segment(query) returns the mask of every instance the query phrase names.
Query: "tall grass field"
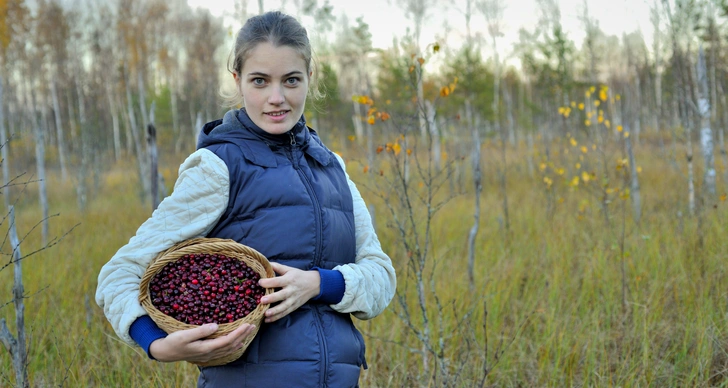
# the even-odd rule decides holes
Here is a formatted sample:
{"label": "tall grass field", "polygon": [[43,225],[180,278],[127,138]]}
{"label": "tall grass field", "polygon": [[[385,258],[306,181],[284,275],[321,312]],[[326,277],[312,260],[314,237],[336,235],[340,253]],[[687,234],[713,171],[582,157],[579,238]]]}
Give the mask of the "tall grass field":
{"label": "tall grass field", "polygon": [[[544,387],[691,387],[728,386],[728,255],[726,185],[723,159],[716,157],[718,193],[704,197],[699,153],[695,173],[698,206],[692,213],[688,205],[688,179],[684,145],[659,147],[657,140],[646,136],[634,144],[640,188],[641,218],[636,220],[628,181],[619,179],[627,168],[623,148],[615,147],[598,155],[585,139],[537,140],[533,150],[522,140],[505,148],[493,138],[485,141],[481,150],[483,175],[479,227],[474,246],[474,284],[468,278],[468,235],[475,219],[475,195],[469,150],[450,148],[443,162],[453,168],[435,196],[444,203],[431,218],[425,268],[427,319],[433,346],[429,351],[415,333],[426,322],[417,303],[417,282],[405,248],[381,190],[386,178],[395,175],[385,160],[376,167],[366,165],[366,153],[355,142],[329,144],[347,160],[347,169],[373,211],[375,225],[385,251],[389,253],[398,272],[398,295],[384,314],[370,321],[354,321],[366,338],[368,369],[361,371],[361,387],[443,386]],[[186,363],[163,364],[151,360],[139,349],[120,342],[93,299],[99,270],[151,214],[151,205],[141,199],[134,156],[129,156],[90,180],[89,201],[84,212],[77,205],[75,177],[63,183],[49,156],[48,185],[51,239],[63,237],[57,244],[22,260],[31,385],[42,387],[161,387],[196,386],[197,367]],[[42,247],[37,182],[3,191],[14,202],[23,256]],[[12,299],[13,265],[0,271],[0,316],[15,331]],[[185,154],[173,155],[161,149],[160,170],[170,191]],[[15,381],[9,352],[0,352],[0,386],[13,386]],[[11,163],[14,173],[28,172],[20,181],[30,179],[35,166]],[[10,243],[3,238],[2,265],[10,259]],[[12,152],[10,162],[23,160],[21,145]],[[425,190],[413,168],[413,190]],[[409,321],[405,320],[400,300],[408,300]],[[426,220],[427,208],[416,208],[419,219]],[[376,155],[383,160],[395,154],[388,149]],[[8,229],[7,218],[2,224],[3,235]],[[413,157],[429,158],[424,151]],[[437,365],[447,365],[447,374]]]}

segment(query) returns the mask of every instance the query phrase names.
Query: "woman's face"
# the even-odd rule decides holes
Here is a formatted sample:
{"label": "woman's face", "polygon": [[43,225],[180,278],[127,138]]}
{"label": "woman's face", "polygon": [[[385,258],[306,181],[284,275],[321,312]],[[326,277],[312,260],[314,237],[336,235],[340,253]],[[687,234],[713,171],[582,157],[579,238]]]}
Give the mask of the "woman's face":
{"label": "woman's face", "polygon": [[307,70],[307,65],[302,56],[294,48],[287,46],[276,47],[267,42],[258,44],[248,55],[241,70],[240,74],[233,74],[239,91],[242,95],[247,113],[254,123],[266,132],[272,134],[283,134],[293,128],[303,114],[309,83],[309,74]]}

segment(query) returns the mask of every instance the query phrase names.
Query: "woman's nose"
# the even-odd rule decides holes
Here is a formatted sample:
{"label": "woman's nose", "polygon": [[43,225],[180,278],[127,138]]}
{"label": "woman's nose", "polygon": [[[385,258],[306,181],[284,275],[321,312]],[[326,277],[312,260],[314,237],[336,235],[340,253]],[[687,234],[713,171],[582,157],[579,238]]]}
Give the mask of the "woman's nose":
{"label": "woman's nose", "polygon": [[278,105],[282,104],[285,100],[285,98],[283,92],[282,87],[276,87],[272,88],[271,93],[268,99],[269,104]]}

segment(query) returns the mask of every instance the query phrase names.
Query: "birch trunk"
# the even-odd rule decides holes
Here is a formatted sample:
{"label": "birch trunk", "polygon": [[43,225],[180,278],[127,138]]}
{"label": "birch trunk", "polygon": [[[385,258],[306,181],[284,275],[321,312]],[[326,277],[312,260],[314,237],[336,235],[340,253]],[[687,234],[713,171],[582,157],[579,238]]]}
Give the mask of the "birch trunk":
{"label": "birch trunk", "polygon": [[711,113],[708,84],[708,76],[706,68],[704,52],[702,46],[699,48],[699,55],[697,64],[698,86],[698,112],[700,123],[701,147],[704,160],[704,172],[703,183],[706,200],[716,195],[716,173],[714,163],[714,145],[713,136],[710,123]]}
{"label": "birch trunk", "polygon": [[150,167],[150,181],[152,205],[152,211],[156,210],[160,202],[159,189],[158,160],[156,137],[156,129],[154,125],[154,109],[155,105],[153,102],[150,114],[150,121],[147,127],[147,147],[149,155]]}
{"label": "birch trunk", "polygon": [[110,113],[112,117],[112,121],[114,153],[115,161],[117,162],[120,160],[122,151],[121,150],[121,138],[119,125],[118,118],[118,113],[114,97],[113,96],[110,83],[106,83],[105,86],[106,95],[109,106]]}
{"label": "birch trunk", "polygon": [[42,210],[42,244],[46,245],[48,240],[49,230],[49,210],[46,185],[45,162],[44,134],[37,117],[38,113],[34,89],[28,84],[28,88],[30,95],[30,112],[33,119],[33,129],[35,144],[36,168],[38,179],[39,203]]}
{"label": "birch trunk", "polygon": [[363,122],[362,113],[362,109],[361,105],[357,102],[353,102],[354,108],[354,114],[352,117],[352,122],[354,126],[355,134],[358,143],[364,135],[364,130],[362,120]]}
{"label": "birch trunk", "polygon": [[66,155],[63,129],[62,124],[62,120],[60,112],[60,107],[55,79],[53,76],[51,82],[51,96],[54,109],[57,146],[59,155],[59,160],[61,171],[61,178],[64,183],[68,180],[68,174],[66,166]]}
{"label": "birch trunk", "polygon": [[470,290],[475,291],[475,273],[474,269],[475,259],[475,242],[479,230],[480,214],[480,196],[482,189],[482,178],[480,164],[481,157],[480,152],[480,138],[478,128],[474,125],[472,108],[469,98],[465,103],[467,123],[470,128],[473,144],[472,157],[473,179],[475,191],[474,195],[475,199],[474,208],[474,221],[473,225],[470,229],[468,236],[468,273]]}
{"label": "birch trunk", "polygon": [[28,376],[28,357],[26,343],[24,312],[25,308],[24,303],[24,288],[22,280],[22,258],[20,250],[20,241],[18,237],[15,221],[14,207],[9,206],[9,231],[8,236],[10,240],[12,251],[11,261],[13,262],[14,272],[13,286],[12,291],[15,310],[15,323],[17,334],[17,338],[12,335],[6,323],[5,318],[0,318],[0,340],[11,355],[13,367],[16,378],[15,382],[16,386],[26,388],[30,387]]}
{"label": "birch trunk", "polygon": [[130,88],[128,82],[126,82],[127,111],[130,123],[130,131],[132,136],[138,163],[139,175],[142,187],[142,197],[147,199],[150,192],[149,181],[144,177],[147,177],[147,164],[144,157],[145,153],[142,147],[139,131],[137,125],[132,102],[132,97]]}
{"label": "birch trunk", "polygon": [[141,112],[141,116],[143,121],[142,124],[143,124],[142,128],[147,128],[149,123],[149,118],[147,114],[146,101],[146,97],[144,80],[143,75],[141,68],[137,72],[137,79],[139,94],[139,107]]}
{"label": "birch trunk", "polygon": [[439,133],[439,129],[436,120],[436,111],[432,103],[428,100],[425,100],[425,105],[427,116],[427,124],[429,131],[429,136],[431,137],[431,141],[429,142],[432,146],[431,154],[435,167],[436,171],[440,171],[441,167],[441,142]]}
{"label": "birch trunk", "polygon": [[2,168],[2,183],[4,204],[6,209],[10,209],[10,203],[9,198],[10,196],[7,191],[9,179],[10,179],[9,175],[8,146],[8,138],[6,126],[5,127],[3,84],[4,80],[0,74],[0,153]]}
{"label": "birch trunk", "polygon": [[637,167],[631,140],[631,136],[627,136],[625,139],[625,145],[629,160],[630,170],[630,197],[632,201],[633,211],[635,222],[639,225],[641,218],[641,197],[639,181],[637,171]]}

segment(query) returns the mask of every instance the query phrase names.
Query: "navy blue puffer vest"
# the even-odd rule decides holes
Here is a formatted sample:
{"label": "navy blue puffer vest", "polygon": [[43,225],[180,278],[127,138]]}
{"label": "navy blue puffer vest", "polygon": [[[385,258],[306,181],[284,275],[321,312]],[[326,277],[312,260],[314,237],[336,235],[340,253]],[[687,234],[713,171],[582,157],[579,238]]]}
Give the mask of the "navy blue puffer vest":
{"label": "navy blue puffer vest", "polygon": [[[307,127],[303,116],[292,130],[282,135],[272,135],[263,131],[252,122],[244,110],[228,111],[223,119],[205,125],[198,140],[198,148],[208,148],[226,163],[230,177],[230,197],[228,207],[208,237],[229,238],[256,249],[272,261],[305,270],[315,267],[331,269],[338,265],[354,262],[356,246],[352,199],[343,170],[332,152],[323,145],[315,132]],[[360,369],[364,362],[364,345],[362,336],[353,325],[349,314],[338,313],[326,305],[309,302],[287,316],[273,323],[263,323],[256,337],[240,359],[225,366],[202,368],[197,386],[210,387],[350,387],[357,385]]]}

